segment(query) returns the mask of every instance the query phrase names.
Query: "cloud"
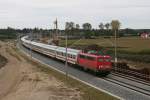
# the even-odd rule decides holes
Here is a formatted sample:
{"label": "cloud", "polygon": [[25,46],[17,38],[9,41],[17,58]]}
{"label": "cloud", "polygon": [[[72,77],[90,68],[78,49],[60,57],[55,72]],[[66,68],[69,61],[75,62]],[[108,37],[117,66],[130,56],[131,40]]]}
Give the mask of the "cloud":
{"label": "cloud", "polygon": [[150,24],[147,22],[150,22],[150,0],[2,0],[4,1],[0,1],[0,27],[4,27],[11,26],[16,28],[33,27],[38,26],[36,27],[53,28],[52,24],[57,16],[60,24],[60,28],[64,28],[64,25],[66,21],[73,21],[77,23],[82,24],[85,22],[89,22],[96,28],[100,22],[109,22],[113,19],[117,19],[121,21],[122,22],[122,26],[123,28],[127,27],[136,28],[150,28]]}

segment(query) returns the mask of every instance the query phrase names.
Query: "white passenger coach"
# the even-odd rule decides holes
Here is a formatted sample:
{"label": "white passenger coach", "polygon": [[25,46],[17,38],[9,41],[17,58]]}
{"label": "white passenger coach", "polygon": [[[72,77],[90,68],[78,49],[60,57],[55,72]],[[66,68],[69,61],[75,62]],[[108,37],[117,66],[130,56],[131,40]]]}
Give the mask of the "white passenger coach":
{"label": "white passenger coach", "polygon": [[[21,38],[22,44],[26,47],[38,52],[49,56],[54,58],[58,58],[57,59],[65,61],[66,59],[66,48],[57,46],[50,45],[36,42],[34,41],[29,40],[28,37],[29,36],[26,36]],[[71,49],[72,48],[67,48],[67,58],[68,62],[73,64],[77,64],[77,58],[78,54],[82,51],[81,50]]]}

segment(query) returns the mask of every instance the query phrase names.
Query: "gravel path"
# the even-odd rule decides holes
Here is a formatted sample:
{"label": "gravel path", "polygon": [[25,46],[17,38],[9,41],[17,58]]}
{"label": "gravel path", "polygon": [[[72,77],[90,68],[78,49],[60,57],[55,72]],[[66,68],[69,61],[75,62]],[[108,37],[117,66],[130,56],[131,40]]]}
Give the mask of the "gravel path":
{"label": "gravel path", "polygon": [[30,63],[16,52],[13,48],[14,48],[13,44],[0,42],[0,45],[2,45],[0,51],[1,54],[8,59],[8,63],[4,67],[0,69],[0,100],[78,100],[82,99],[80,93],[80,92],[73,88],[70,88],[64,84],[64,83],[57,79],[53,75],[42,72],[38,69],[37,69],[36,65],[34,65]]}

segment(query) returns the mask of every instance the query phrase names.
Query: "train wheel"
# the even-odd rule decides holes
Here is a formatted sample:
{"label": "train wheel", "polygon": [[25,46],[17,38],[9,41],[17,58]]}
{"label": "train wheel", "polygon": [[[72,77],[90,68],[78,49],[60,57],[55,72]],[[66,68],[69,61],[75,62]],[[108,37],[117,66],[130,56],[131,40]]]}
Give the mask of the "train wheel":
{"label": "train wheel", "polygon": [[109,70],[108,72],[100,72],[97,74],[101,77],[105,77],[110,74]]}
{"label": "train wheel", "polygon": [[105,77],[111,73],[109,72],[105,72],[104,74],[104,78]]}
{"label": "train wheel", "polygon": [[96,69],[94,72],[95,77],[96,76],[100,75],[99,74],[99,73]]}
{"label": "train wheel", "polygon": [[88,71],[88,68],[84,67],[83,68],[84,71]]}

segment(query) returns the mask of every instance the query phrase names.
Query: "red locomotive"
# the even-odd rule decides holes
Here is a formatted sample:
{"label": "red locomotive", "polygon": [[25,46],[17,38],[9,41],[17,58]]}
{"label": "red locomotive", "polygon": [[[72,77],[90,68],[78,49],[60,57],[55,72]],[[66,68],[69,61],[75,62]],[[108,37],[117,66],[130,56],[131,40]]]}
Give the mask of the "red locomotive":
{"label": "red locomotive", "polygon": [[110,73],[111,69],[112,69],[111,58],[110,56],[105,56],[97,55],[86,53],[79,53],[77,61],[79,63],[77,64],[81,66],[85,69],[90,69],[97,73],[97,72],[105,75],[106,73],[106,75]]}

